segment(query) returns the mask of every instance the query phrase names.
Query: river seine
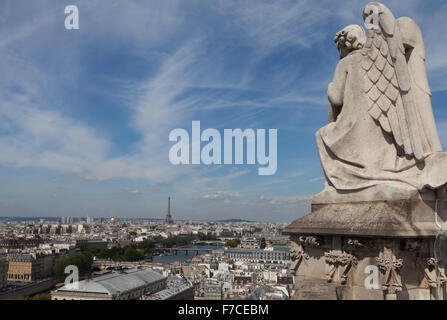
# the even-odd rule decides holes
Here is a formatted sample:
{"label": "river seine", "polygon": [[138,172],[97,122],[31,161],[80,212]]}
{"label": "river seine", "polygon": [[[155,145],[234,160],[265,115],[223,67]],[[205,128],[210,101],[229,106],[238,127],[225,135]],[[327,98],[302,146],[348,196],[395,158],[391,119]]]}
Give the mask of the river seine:
{"label": "river seine", "polygon": [[[166,255],[154,256],[153,257],[152,262],[165,264],[170,263],[176,261],[183,262],[192,257],[196,255],[195,251],[190,252],[187,254],[183,251],[179,251],[178,250],[177,255],[166,253]],[[199,254],[203,254],[206,252],[200,252],[201,249],[216,249],[221,248],[224,246],[220,243],[216,243],[212,245],[195,245],[187,247],[187,249],[197,249],[199,250]]]}

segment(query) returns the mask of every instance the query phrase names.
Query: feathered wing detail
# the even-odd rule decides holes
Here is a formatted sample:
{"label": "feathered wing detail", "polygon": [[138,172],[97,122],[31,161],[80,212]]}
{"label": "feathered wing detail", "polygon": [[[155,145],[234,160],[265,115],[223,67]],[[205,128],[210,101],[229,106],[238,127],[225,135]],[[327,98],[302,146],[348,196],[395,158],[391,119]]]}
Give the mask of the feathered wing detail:
{"label": "feathered wing detail", "polygon": [[[423,135],[421,130],[421,126],[418,109],[413,94],[411,83],[410,76],[406,59],[406,54],[399,27],[396,26],[394,36],[387,38],[387,42],[392,49],[391,52],[396,56],[392,56],[394,63],[397,81],[405,115],[412,149],[412,154],[417,161],[423,161],[426,153],[424,152],[423,143]],[[394,51],[393,48],[397,48]]]}
{"label": "feathered wing detail", "polygon": [[431,100],[431,92],[428,81],[426,69],[426,56],[424,43],[422,33],[417,24],[410,18],[405,17],[397,19],[396,24],[401,34],[403,43],[407,47],[406,57],[413,95],[418,111],[418,116],[419,122],[423,136],[423,146],[424,152],[429,153],[442,151],[442,148],[432,109]]}
{"label": "feathered wing detail", "polygon": [[391,12],[387,8],[382,8],[379,30],[370,30],[363,52],[362,68],[365,73],[364,90],[368,98],[368,110],[370,114],[378,123],[385,132],[393,136],[396,143],[403,151],[412,156],[418,161],[423,161],[428,154],[442,150],[440,141],[433,114],[431,103],[431,94],[427,78],[425,62],[425,50],[421,31],[415,22],[408,18],[395,19]]}
{"label": "feathered wing detail", "polygon": [[368,39],[363,50],[362,68],[365,72],[364,81],[364,89],[365,93],[368,98],[368,111],[372,118],[377,121],[383,130],[394,137],[396,144],[403,150],[412,155],[413,150],[400,93],[400,89],[396,74],[394,63],[391,53],[391,49],[395,50],[400,48],[390,48],[386,40],[381,32],[370,30]]}

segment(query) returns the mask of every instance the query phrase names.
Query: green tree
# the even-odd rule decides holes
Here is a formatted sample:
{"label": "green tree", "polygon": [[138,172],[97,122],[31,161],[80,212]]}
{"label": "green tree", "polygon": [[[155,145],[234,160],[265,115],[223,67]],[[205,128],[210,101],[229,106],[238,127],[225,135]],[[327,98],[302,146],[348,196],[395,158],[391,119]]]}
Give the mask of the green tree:
{"label": "green tree", "polygon": [[155,246],[155,245],[154,241],[150,240],[151,239],[146,239],[138,244],[138,249],[142,249],[146,251],[147,251],[154,248]]}
{"label": "green tree", "polygon": [[55,264],[54,268],[54,272],[56,276],[61,277],[65,275],[65,268],[70,265],[75,265],[78,269],[80,274],[85,274],[89,272],[93,263],[93,255],[89,252],[82,252],[72,256],[65,258],[58,259]]}
{"label": "green tree", "polygon": [[225,246],[235,248],[241,243],[241,240],[239,239],[230,239],[232,240],[228,240],[225,244]]}
{"label": "green tree", "polygon": [[126,246],[124,252],[124,257],[126,261],[139,261],[144,259],[144,251],[142,250],[137,250],[135,247],[131,246]]}

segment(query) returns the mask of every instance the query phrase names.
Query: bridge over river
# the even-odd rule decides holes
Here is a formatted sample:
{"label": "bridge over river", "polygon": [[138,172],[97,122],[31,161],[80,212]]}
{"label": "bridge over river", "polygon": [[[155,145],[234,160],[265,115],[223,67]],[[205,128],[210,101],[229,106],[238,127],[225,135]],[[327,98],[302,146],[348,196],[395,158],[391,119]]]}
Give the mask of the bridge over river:
{"label": "bridge over river", "polygon": [[203,248],[154,248],[153,251],[157,252],[161,252],[165,253],[168,252],[171,254],[177,255],[178,252],[183,252],[187,255],[190,253],[194,253],[197,255],[201,253],[210,253],[214,250],[213,249]]}

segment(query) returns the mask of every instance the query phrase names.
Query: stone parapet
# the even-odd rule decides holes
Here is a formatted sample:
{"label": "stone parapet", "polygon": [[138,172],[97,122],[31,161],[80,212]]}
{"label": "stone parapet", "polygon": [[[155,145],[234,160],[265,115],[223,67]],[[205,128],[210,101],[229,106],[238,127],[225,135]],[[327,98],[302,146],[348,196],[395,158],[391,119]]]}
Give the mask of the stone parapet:
{"label": "stone parapet", "polygon": [[[308,300],[335,296],[339,299],[353,300],[362,299],[401,299],[410,300],[447,298],[445,270],[440,268],[434,252],[434,244],[439,228],[434,221],[434,205],[421,200],[409,199],[407,200],[312,205],[312,213],[291,223],[284,231],[291,235],[292,249],[291,255],[292,263],[291,268],[295,275],[296,299],[305,299],[308,291]],[[316,286],[321,289],[315,291],[302,289]],[[440,223],[446,220],[445,217],[438,217]],[[326,290],[321,290],[325,283],[328,284]],[[376,286],[374,287],[374,272],[376,276]],[[325,292],[319,296],[318,292]]]}

